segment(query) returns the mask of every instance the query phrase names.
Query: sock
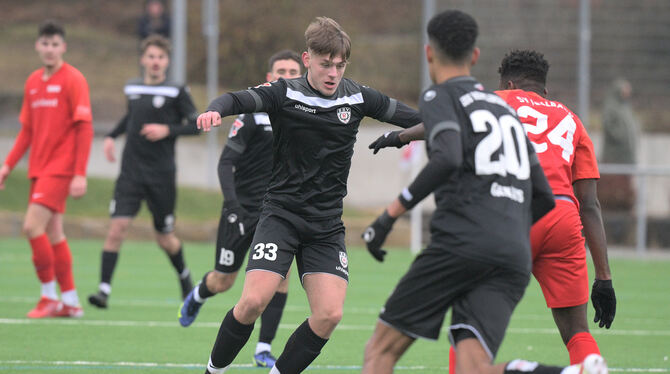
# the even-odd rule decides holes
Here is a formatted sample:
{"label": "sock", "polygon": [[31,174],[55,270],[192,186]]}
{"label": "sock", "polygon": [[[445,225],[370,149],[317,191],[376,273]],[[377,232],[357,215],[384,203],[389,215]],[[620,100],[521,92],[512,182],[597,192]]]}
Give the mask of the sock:
{"label": "sock", "polygon": [[52,245],[55,263],[54,267],[55,271],[55,275],[60,287],[61,293],[67,292],[75,289],[72,265],[72,255],[68,244],[66,240],[62,240],[61,242],[53,244]]}
{"label": "sock", "polygon": [[588,332],[581,332],[574,335],[569,341],[566,346],[570,357],[570,363],[571,365],[582,363],[586,356],[593,353],[600,354],[599,348],[593,336]]}
{"label": "sock", "polygon": [[111,291],[111,282],[112,278],[116,265],[118,259],[119,253],[103,249],[102,253],[101,268],[101,274],[100,289],[104,292],[102,285],[105,284],[110,285],[109,292],[104,293],[109,294]]}
{"label": "sock", "polygon": [[52,247],[46,234],[43,234],[29,240],[33,255],[32,260],[38,277],[41,283],[49,283],[55,279],[54,256]]}
{"label": "sock", "polygon": [[276,365],[272,367],[270,372],[268,373],[271,374],[281,374],[279,370],[277,369]]}
{"label": "sock", "polygon": [[287,293],[276,292],[261,316],[261,325],[259,337],[259,342],[270,344],[274,338],[287,300]]}
{"label": "sock", "polygon": [[286,374],[300,373],[309,366],[310,363],[319,355],[321,350],[328,340],[320,337],[313,332],[309,326],[308,320],[305,320],[294,332],[288,340],[283,352],[277,360],[275,366],[279,372]]}
{"label": "sock", "polygon": [[222,322],[214,345],[210,357],[210,362],[213,368],[208,368],[210,372],[214,369],[222,369],[228,366],[247,342],[253,330],[254,324],[245,325],[240,323],[234,317],[232,308],[224,318]]}
{"label": "sock", "polygon": [[72,290],[61,292],[61,296],[63,303],[64,304],[69,306],[76,307],[80,305],[77,293],[75,289],[72,289]]}
{"label": "sock", "polygon": [[177,253],[173,254],[168,254],[168,256],[172,264],[180,278],[181,279],[186,278],[183,275],[186,269],[186,268],[183,256],[183,251],[181,247],[180,247]]}
{"label": "sock", "polygon": [[213,365],[212,362],[211,358],[210,358],[207,365],[207,370],[206,368],[205,374],[222,374],[226,372],[229,367],[229,365],[225,367],[221,368],[218,368]]}
{"label": "sock", "polygon": [[271,352],[271,345],[268,343],[258,342],[256,346],[255,354],[257,355],[258,354],[262,352]]}
{"label": "sock", "polygon": [[564,367],[548,366],[540,364],[536,362],[532,362],[524,360],[516,359],[511,361],[506,365],[504,370],[504,374],[522,374],[526,373],[539,374],[569,374],[567,373],[563,373]]}
{"label": "sock", "polygon": [[[207,287],[206,284],[207,276],[208,276],[210,272],[207,272],[203,277],[199,285],[197,295],[203,300],[202,303],[207,298],[214,296],[215,293],[211,292]],[[201,301],[197,300],[195,300],[199,302]]]}
{"label": "sock", "polygon": [[453,346],[451,346],[449,352],[449,364],[448,373],[451,374],[455,374],[456,372],[456,357],[455,350]]}
{"label": "sock", "polygon": [[58,300],[58,296],[56,292],[56,283],[53,279],[52,281],[46,283],[42,283],[41,286],[41,296],[44,297],[54,300]]}

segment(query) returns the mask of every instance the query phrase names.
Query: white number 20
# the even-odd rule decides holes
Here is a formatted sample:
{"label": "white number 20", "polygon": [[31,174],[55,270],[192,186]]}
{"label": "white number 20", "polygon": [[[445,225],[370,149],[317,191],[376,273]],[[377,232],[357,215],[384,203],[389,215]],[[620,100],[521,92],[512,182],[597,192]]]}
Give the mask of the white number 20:
{"label": "white number 20", "polygon": [[[574,151],[573,138],[577,126],[572,116],[568,113],[547,135],[547,139],[553,144],[562,148],[562,158],[568,163]],[[517,114],[524,124],[525,129],[529,134],[539,135],[545,132],[548,128],[548,116],[529,106],[522,106],[517,109]],[[548,145],[546,142],[538,143],[532,142],[535,149],[536,153],[542,153],[548,150]],[[529,118],[535,118],[535,124],[530,122]]]}
{"label": "white number 20", "polygon": [[[486,175],[497,174],[503,176],[510,174],[521,180],[528,179],[530,174],[529,159],[525,133],[522,126],[514,116],[506,114],[497,119],[489,110],[476,110],[470,114],[473,130],[478,133],[490,131],[492,131],[479,142],[475,150],[475,161],[476,175]],[[493,154],[500,149],[498,160],[493,160]]]}
{"label": "white number 20", "polygon": [[276,260],[278,247],[275,243],[259,243],[254,246],[254,252],[252,256],[252,260],[258,260],[264,258],[269,261],[273,261]]}

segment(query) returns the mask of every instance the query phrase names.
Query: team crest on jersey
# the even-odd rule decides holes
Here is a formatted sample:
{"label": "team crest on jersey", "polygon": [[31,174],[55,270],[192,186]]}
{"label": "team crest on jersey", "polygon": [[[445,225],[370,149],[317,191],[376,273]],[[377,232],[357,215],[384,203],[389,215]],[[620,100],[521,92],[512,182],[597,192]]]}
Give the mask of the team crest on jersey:
{"label": "team crest on jersey", "polygon": [[160,108],[164,105],[165,101],[165,97],[163,96],[157,95],[153,97],[152,103],[155,108]]}
{"label": "team crest on jersey", "polygon": [[61,85],[55,85],[51,84],[53,85],[47,85],[46,91],[49,93],[59,93],[61,90]]}
{"label": "team crest on jersey", "polygon": [[434,90],[429,90],[425,92],[424,97],[424,101],[427,102],[431,101],[432,100],[436,97],[436,91]]}
{"label": "team crest on jersey", "polygon": [[237,135],[238,131],[244,126],[244,122],[239,119],[236,119],[231,126],[230,132],[229,134],[229,138],[231,138]]}
{"label": "team crest on jersey", "polygon": [[341,265],[345,268],[349,267],[348,266],[348,260],[346,252],[340,251],[339,254],[339,258]]}
{"label": "team crest on jersey", "polygon": [[351,117],[351,108],[349,107],[342,107],[337,109],[337,116],[340,121],[346,125],[349,121]]}

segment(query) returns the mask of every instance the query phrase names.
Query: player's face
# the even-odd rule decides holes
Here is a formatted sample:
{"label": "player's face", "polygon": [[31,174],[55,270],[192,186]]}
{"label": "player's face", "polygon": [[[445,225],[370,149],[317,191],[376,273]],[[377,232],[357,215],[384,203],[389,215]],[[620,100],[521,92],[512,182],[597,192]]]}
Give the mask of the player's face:
{"label": "player's face", "polygon": [[309,51],[302,54],[303,65],[308,69],[308,81],[317,91],[326,96],[330,96],[334,94],[343,76],[347,63],[342,56],[338,56],[318,55]]}
{"label": "player's face", "polygon": [[156,46],[151,45],[146,49],[141,58],[141,64],[143,67],[146,74],[153,79],[159,79],[165,76],[169,63],[169,58],[167,52]]}
{"label": "player's face", "polygon": [[301,69],[299,63],[291,59],[287,59],[283,60],[278,60],[273,63],[272,70],[267,74],[266,81],[274,81],[280,78],[289,79],[300,77],[301,73]]}
{"label": "player's face", "polygon": [[59,35],[46,35],[38,38],[36,42],[35,48],[44,66],[50,68],[55,67],[62,63],[62,57],[66,50],[66,44],[63,38]]}

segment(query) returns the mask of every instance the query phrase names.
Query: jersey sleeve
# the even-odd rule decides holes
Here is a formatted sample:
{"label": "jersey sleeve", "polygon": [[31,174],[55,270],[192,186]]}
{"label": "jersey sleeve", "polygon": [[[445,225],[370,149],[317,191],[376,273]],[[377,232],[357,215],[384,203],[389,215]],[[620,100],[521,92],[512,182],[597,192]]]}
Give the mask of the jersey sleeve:
{"label": "jersey sleeve", "polygon": [[187,135],[194,135],[199,133],[196,124],[198,114],[192,99],[189,88],[185,86],[181,88],[176,102],[177,108],[181,121],[175,124],[168,124],[170,131],[170,136]]}
{"label": "jersey sleeve", "polygon": [[365,115],[373,118],[405,128],[408,128],[421,122],[421,117],[418,111],[395,99],[389,97],[374,89],[365,86],[361,86],[361,91],[363,98]]}
{"label": "jersey sleeve", "polygon": [[443,131],[448,130],[461,131],[461,126],[456,115],[456,111],[453,105],[453,101],[447,91],[439,88],[430,88],[423,94],[419,104],[425,128],[425,139],[429,148],[437,135]]}
{"label": "jersey sleeve", "polygon": [[253,114],[243,114],[238,116],[231,126],[226,145],[228,147],[240,154],[245,151],[249,142],[253,136],[257,126],[256,125]]}
{"label": "jersey sleeve", "polygon": [[585,129],[579,120],[575,117],[577,121],[577,127],[579,135],[575,150],[574,160],[572,166],[572,182],[582,179],[596,179],[600,178],[593,144]]}
{"label": "jersey sleeve", "polygon": [[83,75],[77,71],[71,76],[70,85],[68,93],[69,104],[73,122],[92,122],[91,108],[88,85]]}
{"label": "jersey sleeve", "polygon": [[286,95],[286,83],[282,78],[277,81],[269,82],[245,90],[227,93],[213,100],[205,111],[216,111],[220,113],[222,117],[232,115],[245,113],[264,112],[270,113],[278,111],[280,109]]}

